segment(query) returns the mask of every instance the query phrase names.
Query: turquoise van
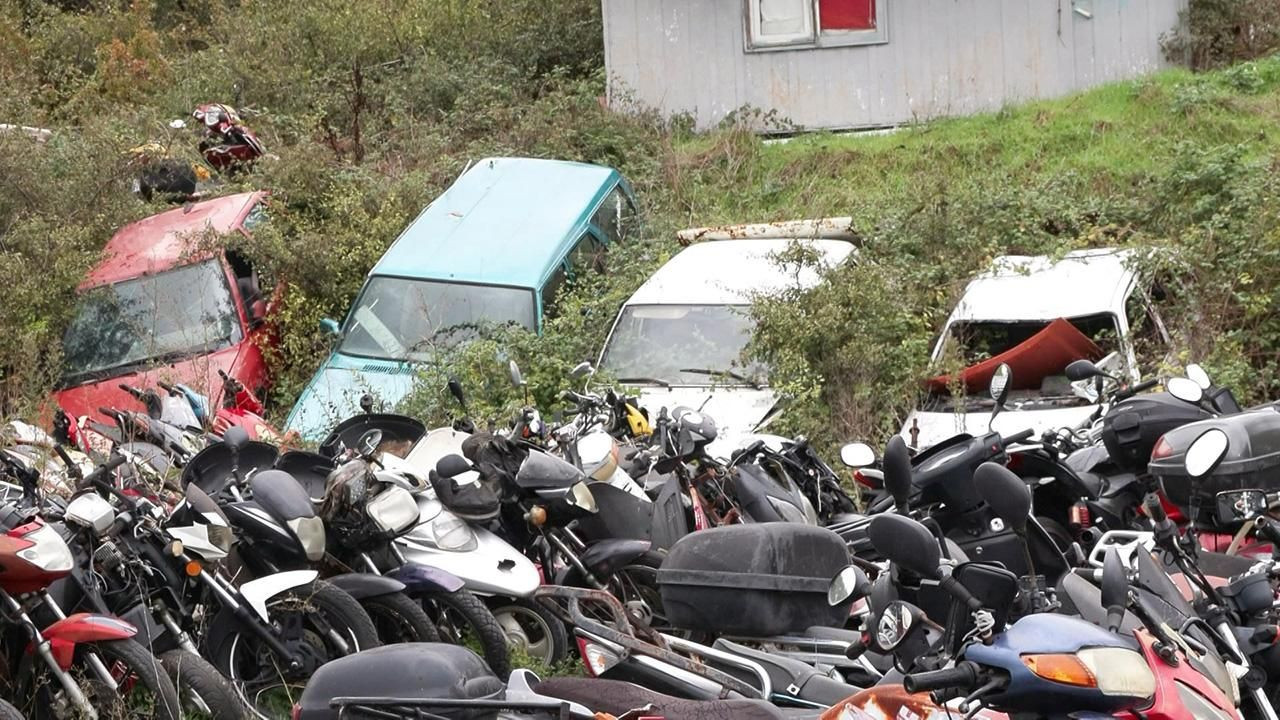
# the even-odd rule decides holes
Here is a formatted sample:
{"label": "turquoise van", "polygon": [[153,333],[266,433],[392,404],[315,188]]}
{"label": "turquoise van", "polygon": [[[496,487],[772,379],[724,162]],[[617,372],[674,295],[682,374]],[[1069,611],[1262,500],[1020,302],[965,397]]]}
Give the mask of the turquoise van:
{"label": "turquoise van", "polygon": [[624,178],[613,168],[572,162],[522,158],[490,158],[472,165],[407,227],[371,271],[343,326],[326,320],[328,330],[337,334],[336,347],[305,389],[286,421],[286,429],[297,431],[305,440],[321,440],[334,425],[359,411],[359,400],[366,392],[386,407],[392,407],[411,391],[416,372],[414,366],[427,360],[435,349],[465,340],[477,324],[515,323],[538,332],[559,289],[577,269],[601,265],[606,247],[624,239],[636,213],[634,195]]}

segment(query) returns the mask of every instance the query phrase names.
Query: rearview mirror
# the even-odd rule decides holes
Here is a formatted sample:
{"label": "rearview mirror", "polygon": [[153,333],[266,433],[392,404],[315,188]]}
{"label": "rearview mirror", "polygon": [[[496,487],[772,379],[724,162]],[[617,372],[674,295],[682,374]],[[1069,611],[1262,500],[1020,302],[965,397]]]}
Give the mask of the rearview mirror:
{"label": "rearview mirror", "polygon": [[236,455],[250,440],[248,433],[243,427],[234,424],[223,433],[222,439],[225,445]]}
{"label": "rearview mirror", "polygon": [[589,362],[584,361],[575,366],[570,372],[569,374],[571,378],[576,379],[592,375],[595,371],[594,366]]}
{"label": "rearview mirror", "polygon": [[1087,359],[1079,359],[1068,364],[1064,371],[1067,378],[1074,382],[1088,379],[1104,375],[1104,373],[1091,361]]}
{"label": "rearview mirror", "polygon": [[473,469],[470,463],[462,456],[455,454],[451,454],[445,456],[439,460],[436,467],[436,471],[440,476],[452,478],[469,472]]}
{"label": "rearview mirror", "polygon": [[1224,524],[1234,524],[1259,517],[1267,511],[1268,505],[1266,494],[1262,490],[1250,489],[1219,492],[1215,497],[1217,519]]}
{"label": "rearview mirror", "polygon": [[1212,428],[1205,431],[1191,443],[1184,456],[1184,467],[1188,475],[1192,478],[1201,478],[1213,471],[1225,456],[1229,447],[1229,439],[1223,430],[1216,428]]}
{"label": "rearview mirror", "polygon": [[871,584],[864,572],[858,566],[850,565],[841,570],[832,580],[829,586],[827,597],[828,604],[832,607],[836,607],[865,596],[869,593]]}
{"label": "rearview mirror", "polygon": [[1012,371],[1008,364],[1002,362],[993,373],[990,381],[989,388],[990,395],[998,407],[1003,407],[1007,399],[1009,393],[1012,380]]}
{"label": "rearview mirror", "polygon": [[912,471],[909,452],[905,442],[900,435],[894,435],[888,442],[885,449],[883,467],[884,485],[893,498],[898,513],[906,513],[909,509],[909,500],[912,490]]}
{"label": "rearview mirror", "polygon": [[876,622],[873,640],[877,650],[883,653],[891,652],[911,636],[913,632],[919,628],[922,617],[922,611],[903,601],[895,600],[887,605],[881,613]]}
{"label": "rearview mirror", "polygon": [[1019,535],[1025,534],[1032,503],[1032,496],[1029,488],[1023,480],[1005,467],[996,463],[984,462],[974,472],[974,483],[979,493],[997,515]]}
{"label": "rearview mirror", "polygon": [[915,574],[928,579],[940,579],[941,552],[936,539],[928,529],[916,520],[897,514],[881,514],[873,517],[868,526],[868,537],[876,550],[893,562]]}
{"label": "rearview mirror", "polygon": [[1186,366],[1186,374],[1187,378],[1193,381],[1203,390],[1208,390],[1212,384],[1209,375],[1200,365],[1193,363]]}
{"label": "rearview mirror", "polygon": [[447,384],[449,392],[464,410],[466,409],[466,400],[463,388],[460,382],[455,377],[450,377]]}
{"label": "rearview mirror", "polygon": [[1166,390],[1174,397],[1185,402],[1194,404],[1198,404],[1203,397],[1203,390],[1200,385],[1194,381],[1187,378],[1170,378],[1165,384]]}
{"label": "rearview mirror", "polygon": [[512,383],[514,387],[519,388],[524,386],[525,382],[519,367],[514,360],[510,360],[508,365],[509,375]]}
{"label": "rearview mirror", "polygon": [[319,321],[319,326],[322,332],[329,335],[336,336],[340,334],[340,325],[335,319],[325,317]]}
{"label": "rearview mirror", "polygon": [[843,446],[840,451],[840,458],[842,463],[848,467],[853,468],[859,468],[871,466],[875,463],[876,456],[874,451],[871,447],[864,443],[850,443]]}
{"label": "rearview mirror", "polygon": [[1127,604],[1128,584],[1124,566],[1120,558],[1117,548],[1113,546],[1108,546],[1105,552],[1101,582],[1101,603],[1107,611],[1107,624],[1109,632],[1116,632],[1120,627]]}

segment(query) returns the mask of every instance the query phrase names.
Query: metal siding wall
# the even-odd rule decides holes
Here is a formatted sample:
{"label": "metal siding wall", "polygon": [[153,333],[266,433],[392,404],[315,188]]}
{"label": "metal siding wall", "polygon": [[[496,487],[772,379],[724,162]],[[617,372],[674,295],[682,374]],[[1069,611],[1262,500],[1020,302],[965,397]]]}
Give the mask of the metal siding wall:
{"label": "metal siding wall", "polygon": [[[877,126],[997,109],[1008,103],[1038,97],[1051,97],[1165,67],[1158,37],[1174,27],[1187,0],[887,0],[888,44],[754,53],[746,53],[742,0],[602,0],[605,22],[606,64],[611,80],[610,98],[621,98],[629,88],[640,103],[668,113],[692,112],[700,128],[712,126],[733,110],[746,106],[772,111],[804,128],[839,128]],[[1091,20],[1075,12],[1076,7],[1092,14]]]}

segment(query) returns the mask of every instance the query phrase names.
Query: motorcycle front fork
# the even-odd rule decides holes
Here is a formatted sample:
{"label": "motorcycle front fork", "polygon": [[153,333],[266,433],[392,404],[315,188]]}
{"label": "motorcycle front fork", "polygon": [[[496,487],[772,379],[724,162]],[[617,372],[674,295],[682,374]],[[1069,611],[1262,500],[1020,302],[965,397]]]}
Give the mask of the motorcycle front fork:
{"label": "motorcycle front fork", "polygon": [[[0,598],[10,613],[24,625],[31,637],[34,651],[58,681],[70,702],[78,711],[91,720],[97,720],[98,715],[78,684],[68,671],[62,669],[53,654],[50,641],[45,638],[30,617],[21,603],[6,592],[0,591]],[[60,607],[57,612],[61,618]],[[114,680],[110,685],[115,686]]]}

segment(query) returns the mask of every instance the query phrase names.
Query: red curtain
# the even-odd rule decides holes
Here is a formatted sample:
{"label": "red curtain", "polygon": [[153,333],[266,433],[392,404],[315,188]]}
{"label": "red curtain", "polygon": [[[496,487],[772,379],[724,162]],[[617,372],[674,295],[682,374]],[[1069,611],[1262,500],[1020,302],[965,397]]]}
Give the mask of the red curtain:
{"label": "red curtain", "polygon": [[819,0],[820,21],[822,30],[868,30],[876,28],[875,0]]}

